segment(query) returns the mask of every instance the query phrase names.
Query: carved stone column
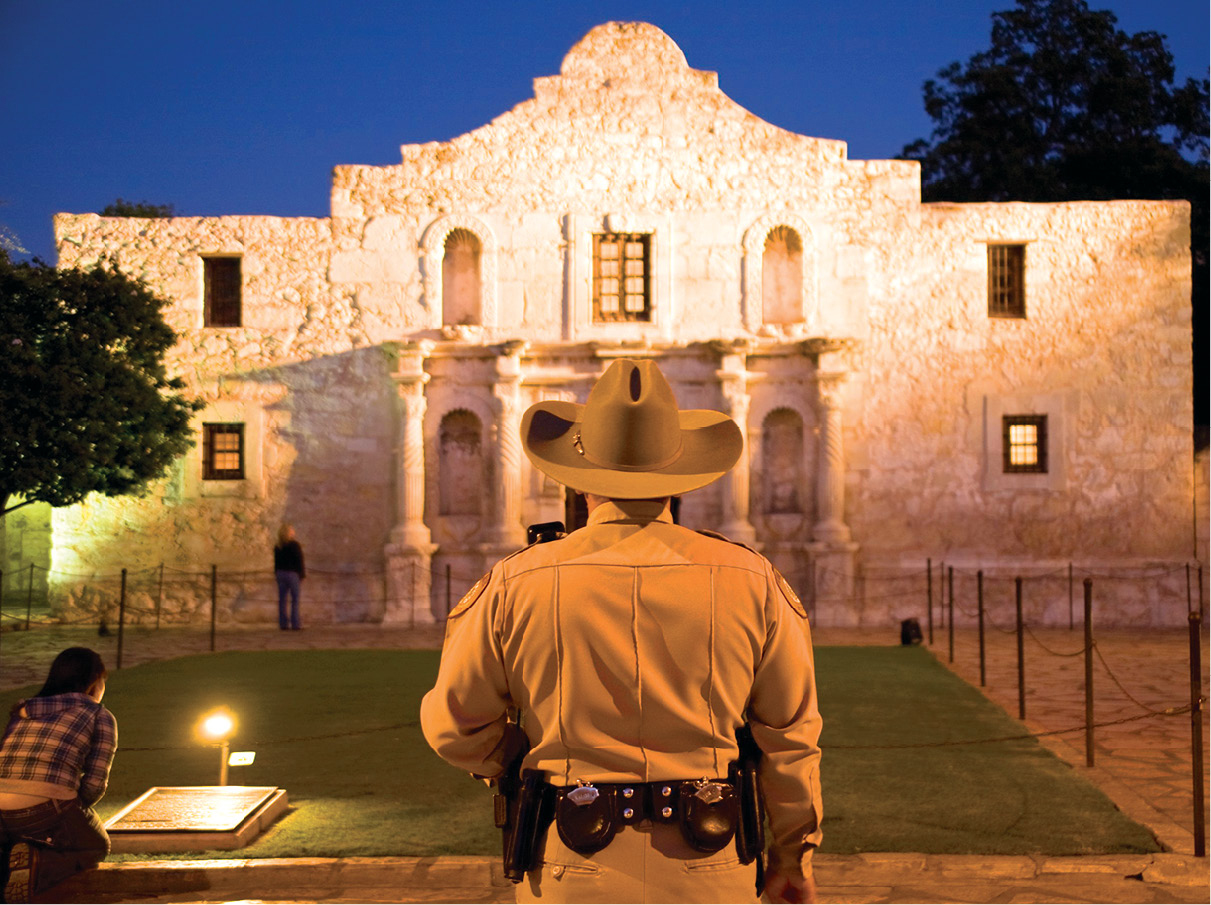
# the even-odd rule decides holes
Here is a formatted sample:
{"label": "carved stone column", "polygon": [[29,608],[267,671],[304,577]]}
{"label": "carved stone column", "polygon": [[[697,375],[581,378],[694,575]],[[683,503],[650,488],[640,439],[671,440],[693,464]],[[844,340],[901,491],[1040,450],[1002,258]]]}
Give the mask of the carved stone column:
{"label": "carved stone column", "polygon": [[715,349],[721,354],[720,367],[717,373],[723,396],[725,411],[739,426],[744,442],[743,451],[735,466],[720,479],[721,505],[721,533],[732,539],[752,546],[756,545],[756,532],[750,520],[750,470],[748,433],[748,417],[751,400],[748,390],[747,354],[750,350],[749,342],[715,343]]}
{"label": "carved stone column", "polygon": [[819,444],[817,485],[817,521],[813,529],[813,538],[818,541],[837,543],[848,543],[851,538],[850,530],[844,521],[844,496],[845,462],[842,432],[842,415],[839,396],[842,375],[824,374],[817,377],[818,398]]}
{"label": "carved stone column", "polygon": [[858,545],[852,542],[850,529],[844,520],[844,498],[846,464],[843,444],[840,390],[844,374],[822,373],[817,375],[819,439],[817,462],[817,520],[813,528],[813,541],[811,545],[815,616],[819,624],[834,626],[855,626],[861,621],[855,596],[855,564]]}
{"label": "carved stone column", "polygon": [[387,575],[386,600],[383,621],[393,623],[430,623],[434,621],[430,600],[432,556],[437,548],[424,521],[425,485],[424,418],[427,407],[425,388],[430,376],[424,372],[424,361],[431,348],[429,343],[401,344],[395,378],[400,402],[398,442],[396,452],[396,523],[385,551]]}
{"label": "carved stone column", "polygon": [[521,407],[521,358],[528,345],[522,341],[510,341],[501,346],[496,362],[496,380],[493,391],[496,413],[494,460],[494,482],[491,526],[488,535],[488,552],[509,553],[525,545],[525,532],[521,522],[521,476],[522,452],[520,439]]}

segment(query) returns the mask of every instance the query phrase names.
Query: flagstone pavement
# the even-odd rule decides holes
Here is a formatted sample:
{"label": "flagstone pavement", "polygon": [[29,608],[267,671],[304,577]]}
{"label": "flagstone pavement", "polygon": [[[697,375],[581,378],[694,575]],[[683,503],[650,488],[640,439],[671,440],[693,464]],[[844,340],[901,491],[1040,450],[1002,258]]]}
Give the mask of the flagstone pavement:
{"label": "flagstone pavement", "polygon": [[[1023,639],[1025,727],[1032,734],[1071,730],[1042,737],[1040,741],[1097,785],[1127,814],[1150,828],[1167,851],[1153,855],[1113,855],[1061,858],[1041,856],[952,856],[913,854],[818,855],[817,876],[822,902],[1211,902],[1207,858],[1194,856],[1191,714],[1153,715],[1190,705],[1189,636],[1185,630],[1098,631],[1094,663],[1094,723],[1124,721],[1094,730],[1094,767],[1086,766],[1083,634],[1079,629],[1035,629]],[[153,902],[512,902],[515,894],[494,859],[445,857],[245,860],[106,863],[51,890],[43,901]],[[216,650],[413,648],[440,648],[441,626],[333,625],[282,633],[276,629],[221,626],[213,638]],[[0,635],[0,689],[40,683],[55,652],[77,643],[98,649],[112,670],[118,663],[118,636],[99,637],[94,626],[44,626]],[[210,626],[126,629],[122,637],[121,666],[208,652],[211,648]],[[1017,638],[992,627],[985,634],[984,694],[1016,718],[1019,708]],[[980,684],[979,639],[974,629],[955,629],[952,661],[949,632],[936,626],[931,650],[938,660],[975,686]],[[817,629],[815,644],[896,644],[899,636],[867,630]],[[1201,633],[1201,690],[1207,695],[1207,637]],[[1202,709],[1203,732],[1207,739],[1207,708]],[[1206,754],[1201,761],[1207,790]]]}

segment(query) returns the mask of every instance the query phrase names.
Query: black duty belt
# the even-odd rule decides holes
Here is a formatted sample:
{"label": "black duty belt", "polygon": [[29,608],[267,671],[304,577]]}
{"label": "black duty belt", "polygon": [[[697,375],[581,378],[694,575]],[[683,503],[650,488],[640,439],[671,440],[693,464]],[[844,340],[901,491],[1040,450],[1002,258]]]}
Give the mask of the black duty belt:
{"label": "black duty belt", "polygon": [[732,782],[720,779],[674,780],[643,783],[580,783],[575,786],[550,787],[554,794],[554,817],[560,837],[569,848],[586,856],[607,846],[618,830],[648,820],[658,823],[678,823],[689,846],[701,852],[717,852],[734,837],[739,816],[739,795]]}

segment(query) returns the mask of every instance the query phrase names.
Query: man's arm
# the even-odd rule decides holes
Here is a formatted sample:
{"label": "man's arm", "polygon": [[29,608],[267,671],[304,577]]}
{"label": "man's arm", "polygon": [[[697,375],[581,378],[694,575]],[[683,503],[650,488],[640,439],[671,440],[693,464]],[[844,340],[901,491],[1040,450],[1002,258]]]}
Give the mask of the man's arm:
{"label": "man's arm", "polygon": [[511,701],[498,641],[494,631],[495,614],[503,588],[495,570],[477,584],[449,615],[437,681],[422,701],[420,712],[422,730],[430,746],[446,761],[470,773],[494,778],[502,772],[515,748],[506,744],[507,711]]}
{"label": "man's arm", "polygon": [[817,705],[814,663],[807,622],[798,613],[771,571],[767,584],[767,637],[762,659],[756,671],[749,709],[749,724],[756,742],[763,752],[760,774],[772,836],[770,847],[770,871],[802,889],[811,874],[811,854],[820,842],[822,813],[819,768],[821,753],[818,744],[822,723]]}

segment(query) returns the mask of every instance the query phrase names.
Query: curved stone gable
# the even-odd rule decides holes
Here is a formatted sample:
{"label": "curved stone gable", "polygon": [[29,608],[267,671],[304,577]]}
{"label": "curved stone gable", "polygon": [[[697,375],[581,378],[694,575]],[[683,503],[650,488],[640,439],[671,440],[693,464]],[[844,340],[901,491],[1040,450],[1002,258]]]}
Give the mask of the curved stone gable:
{"label": "curved stone gable", "polygon": [[592,28],[566,55],[561,66],[561,73],[564,77],[594,84],[621,81],[649,84],[664,81],[670,77],[683,77],[690,70],[686,58],[676,43],[658,27],[644,22],[609,22]]}

